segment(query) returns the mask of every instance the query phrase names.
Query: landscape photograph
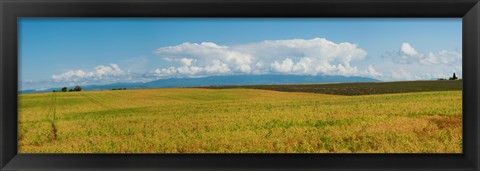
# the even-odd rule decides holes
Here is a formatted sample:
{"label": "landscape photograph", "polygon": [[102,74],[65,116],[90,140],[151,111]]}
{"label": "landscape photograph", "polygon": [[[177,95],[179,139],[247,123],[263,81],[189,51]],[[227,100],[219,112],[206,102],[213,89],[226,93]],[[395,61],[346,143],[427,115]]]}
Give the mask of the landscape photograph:
{"label": "landscape photograph", "polygon": [[18,153],[133,153],[349,153],[462,153],[462,18],[456,18],[65,18],[18,18]]}

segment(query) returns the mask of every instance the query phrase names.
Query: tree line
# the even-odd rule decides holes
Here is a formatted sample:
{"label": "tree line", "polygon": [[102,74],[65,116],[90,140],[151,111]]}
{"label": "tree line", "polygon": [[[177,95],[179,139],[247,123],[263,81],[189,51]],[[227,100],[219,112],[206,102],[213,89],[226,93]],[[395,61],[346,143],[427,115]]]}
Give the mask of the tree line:
{"label": "tree line", "polygon": [[68,89],[67,87],[63,87],[59,90],[53,90],[53,92],[68,92],[66,91],[71,92],[78,91],[82,91],[82,88],[81,87],[77,85],[78,86],[76,86],[72,89]]}
{"label": "tree line", "polygon": [[[76,86],[72,89],[68,89],[67,87],[63,87],[59,90],[53,90],[53,92],[75,92],[82,91],[82,88],[81,87],[77,85],[78,86]],[[113,88],[110,90],[127,90],[127,88]]]}

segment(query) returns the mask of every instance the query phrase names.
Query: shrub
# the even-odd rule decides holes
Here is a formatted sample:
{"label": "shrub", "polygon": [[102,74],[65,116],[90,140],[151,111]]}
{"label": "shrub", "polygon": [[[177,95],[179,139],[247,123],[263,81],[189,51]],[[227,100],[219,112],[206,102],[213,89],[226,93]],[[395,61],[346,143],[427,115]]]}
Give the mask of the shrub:
{"label": "shrub", "polygon": [[78,86],[75,86],[73,90],[76,91],[81,91],[83,89],[81,87],[77,85]]}

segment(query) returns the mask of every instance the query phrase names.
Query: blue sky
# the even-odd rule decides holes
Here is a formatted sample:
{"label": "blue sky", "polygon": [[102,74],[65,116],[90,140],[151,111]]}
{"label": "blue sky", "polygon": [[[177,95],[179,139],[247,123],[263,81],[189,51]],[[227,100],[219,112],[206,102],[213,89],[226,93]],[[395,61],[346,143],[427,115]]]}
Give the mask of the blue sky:
{"label": "blue sky", "polygon": [[300,19],[283,19],[261,18],[254,19],[202,18],[20,18],[19,23],[20,89],[42,89],[61,86],[96,84],[105,84],[117,82],[142,82],[175,77],[201,77],[215,75],[250,74],[338,75],[370,77],[386,81],[430,79],[450,76],[453,71],[461,76],[462,18],[428,19],[329,19],[324,18]]}

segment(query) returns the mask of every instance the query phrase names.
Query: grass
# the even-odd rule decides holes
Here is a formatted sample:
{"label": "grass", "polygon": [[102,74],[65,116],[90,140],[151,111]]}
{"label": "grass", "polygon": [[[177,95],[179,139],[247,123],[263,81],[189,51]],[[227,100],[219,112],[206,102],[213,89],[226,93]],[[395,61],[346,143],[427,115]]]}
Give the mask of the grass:
{"label": "grass", "polygon": [[299,92],[286,92],[235,87],[230,89],[178,88],[111,91],[25,94],[19,95],[19,153],[26,153],[462,153],[462,90],[436,91],[389,94],[380,94],[349,96]]}

